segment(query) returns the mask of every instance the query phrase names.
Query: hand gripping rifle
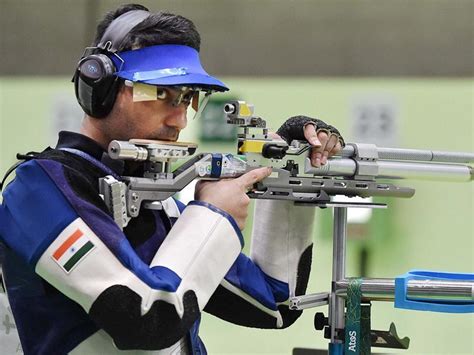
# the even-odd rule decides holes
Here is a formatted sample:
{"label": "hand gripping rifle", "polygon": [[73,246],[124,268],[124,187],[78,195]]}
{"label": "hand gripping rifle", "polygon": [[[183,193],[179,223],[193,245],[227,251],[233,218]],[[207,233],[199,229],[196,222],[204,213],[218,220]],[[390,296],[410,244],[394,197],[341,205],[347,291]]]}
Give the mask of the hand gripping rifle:
{"label": "hand gripping rifle", "polygon": [[[108,148],[109,156],[114,159],[143,162],[144,173],[141,177],[124,176],[119,180],[109,175],[99,181],[100,191],[117,224],[122,228],[133,218],[139,215],[141,209],[162,209],[167,199],[180,191],[195,179],[217,179],[237,177],[253,169],[263,166],[272,167],[272,174],[254,186],[248,193],[249,197],[256,199],[292,200],[297,204],[335,208],[333,236],[333,291],[297,297],[290,300],[290,309],[302,309],[329,304],[329,318],[318,312],[315,321],[316,329],[325,329],[325,335],[330,341],[330,354],[350,353],[355,347],[365,353],[370,346],[408,348],[408,340],[398,338],[393,323],[389,331],[374,331],[365,325],[365,330],[352,326],[363,323],[348,318],[348,314],[361,316],[361,303],[376,300],[394,301],[396,307],[447,312],[474,312],[474,276],[469,274],[457,275],[442,273],[434,275],[424,272],[407,274],[405,278],[389,279],[353,279],[345,277],[345,253],[348,207],[385,208],[385,204],[366,202],[337,202],[332,200],[333,196],[363,197],[380,196],[410,198],[416,193],[413,188],[396,186],[389,180],[407,178],[468,182],[473,180],[474,153],[450,152],[426,150],[383,148],[370,144],[350,143],[336,156],[328,160],[324,166],[317,168],[312,166],[306,152],[312,147],[306,142],[295,140],[289,144],[269,133],[265,120],[254,115],[253,106],[241,101],[234,101],[224,105],[227,123],[239,126],[236,154],[202,153],[190,158],[197,151],[197,145],[193,143],[172,142],[134,139],[129,141],[112,141]],[[176,169],[171,172],[172,162],[188,159]],[[357,297],[350,303],[355,289]],[[364,308],[363,317],[367,318],[367,314],[368,310]]]}

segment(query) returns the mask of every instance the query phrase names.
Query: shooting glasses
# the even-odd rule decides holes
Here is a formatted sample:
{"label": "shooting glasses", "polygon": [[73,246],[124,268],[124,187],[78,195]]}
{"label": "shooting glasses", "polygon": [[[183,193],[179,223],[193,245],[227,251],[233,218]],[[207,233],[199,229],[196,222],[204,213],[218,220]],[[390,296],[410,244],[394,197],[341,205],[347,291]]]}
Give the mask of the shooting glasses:
{"label": "shooting glasses", "polygon": [[192,110],[187,111],[193,115],[193,119],[199,118],[209,101],[211,94],[215,91],[208,88],[181,86],[159,86],[146,84],[125,80],[125,85],[132,88],[133,92],[133,101],[136,102],[159,100],[165,102],[174,107],[185,105],[186,108],[190,107]]}

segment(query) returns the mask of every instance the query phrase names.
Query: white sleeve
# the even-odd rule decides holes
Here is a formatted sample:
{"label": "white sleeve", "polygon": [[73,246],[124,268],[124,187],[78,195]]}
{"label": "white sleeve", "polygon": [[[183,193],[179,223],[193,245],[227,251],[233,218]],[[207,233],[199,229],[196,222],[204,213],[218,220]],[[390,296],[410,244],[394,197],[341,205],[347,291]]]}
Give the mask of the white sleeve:
{"label": "white sleeve", "polygon": [[315,212],[313,207],[303,206],[295,206],[292,201],[270,200],[257,200],[255,206],[251,247],[251,259],[261,268],[264,273],[273,278],[289,284],[290,297],[294,295],[299,263],[303,253],[311,244]]}

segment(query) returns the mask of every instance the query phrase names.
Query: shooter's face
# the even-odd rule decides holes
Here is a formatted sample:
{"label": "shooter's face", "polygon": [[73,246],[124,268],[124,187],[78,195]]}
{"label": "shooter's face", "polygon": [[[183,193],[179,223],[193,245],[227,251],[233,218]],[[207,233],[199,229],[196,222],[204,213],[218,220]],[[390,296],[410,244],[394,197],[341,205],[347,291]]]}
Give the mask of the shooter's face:
{"label": "shooter's face", "polygon": [[[113,110],[106,122],[108,135],[114,139],[127,140],[134,138],[160,140],[176,141],[181,130],[185,128],[187,124],[187,108],[188,104],[173,105],[167,100],[154,100],[150,101],[134,102],[132,88],[123,85],[117,97]],[[170,88],[169,96],[174,94]]]}

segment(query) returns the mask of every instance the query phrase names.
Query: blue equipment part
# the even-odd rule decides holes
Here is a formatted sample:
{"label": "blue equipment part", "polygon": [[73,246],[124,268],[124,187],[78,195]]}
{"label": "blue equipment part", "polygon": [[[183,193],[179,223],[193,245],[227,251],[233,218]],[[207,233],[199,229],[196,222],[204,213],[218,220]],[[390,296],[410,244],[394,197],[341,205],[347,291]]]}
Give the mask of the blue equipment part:
{"label": "blue equipment part", "polygon": [[342,343],[331,343],[330,342],[328,351],[329,355],[343,355],[344,353],[344,344]]}
{"label": "blue equipment part", "polygon": [[211,177],[215,178],[219,178],[221,176],[222,166],[222,154],[212,154],[211,169]]}
{"label": "blue equipment part", "polygon": [[179,45],[163,44],[117,53],[117,56],[112,56],[111,59],[119,70],[114,74],[123,79],[153,85],[176,86],[188,86],[209,87],[218,91],[227,91],[228,87],[219,80],[209,75],[202,66],[199,58],[199,54],[194,48],[183,45]]}
{"label": "blue equipment part", "polygon": [[407,286],[409,280],[427,280],[450,281],[474,281],[474,274],[462,273],[454,273],[419,270],[411,270],[407,274],[397,277],[395,280],[395,299],[394,306],[397,308],[426,311],[450,313],[474,313],[474,301],[458,300],[434,300],[430,298],[413,300],[407,298]]}

